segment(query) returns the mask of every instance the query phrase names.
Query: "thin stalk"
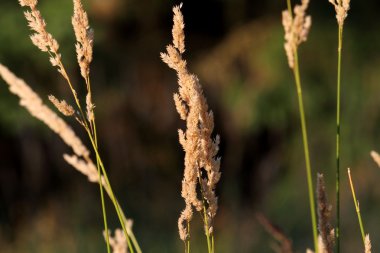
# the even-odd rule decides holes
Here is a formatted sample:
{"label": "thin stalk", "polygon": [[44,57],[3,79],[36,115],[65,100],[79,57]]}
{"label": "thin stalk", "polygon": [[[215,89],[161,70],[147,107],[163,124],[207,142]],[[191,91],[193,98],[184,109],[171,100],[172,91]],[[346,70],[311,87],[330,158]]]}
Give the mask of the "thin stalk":
{"label": "thin stalk", "polygon": [[215,252],[215,245],[214,241],[214,237],[213,234],[211,240],[213,241],[211,242],[213,253]]}
{"label": "thin stalk", "polygon": [[[118,202],[116,198],[113,193],[111,186],[109,182],[107,174],[98,152],[98,142],[95,117],[95,112],[93,112],[94,118],[89,122],[91,130],[88,127],[87,121],[81,108],[80,109],[82,115],[86,130],[91,141],[93,148],[95,151],[97,159],[97,166],[99,173],[99,178],[101,178],[100,169],[101,167],[103,174],[107,184],[108,185],[104,186],[114,205],[116,210],[122,227],[130,249],[131,253],[134,252],[129,239],[132,239],[132,244],[138,253],[142,252],[140,247],[133,233],[129,228],[125,228],[125,221],[127,221],[126,217],[122,211]],[[90,78],[85,79],[86,83],[87,91],[90,95],[91,91]],[[106,241],[109,240],[108,230],[106,228],[106,234],[107,238]],[[99,184],[102,185],[102,184],[99,180]],[[103,190],[103,187],[100,188]],[[104,199],[101,200],[104,202]]]}
{"label": "thin stalk", "polygon": [[[190,253],[190,238],[188,238],[185,243],[185,251],[186,253]],[[190,222],[187,222],[187,231],[190,236]]]}
{"label": "thin stalk", "polygon": [[[137,253],[142,253],[142,251],[133,232],[129,227],[126,227],[130,240],[131,238],[132,243],[135,248]],[[125,215],[121,209],[121,215],[123,220],[126,221],[127,221],[127,219]],[[116,198],[116,203],[117,203],[119,207],[120,205],[117,200]]]}
{"label": "thin stalk", "polygon": [[358,220],[362,237],[363,243],[365,248],[365,236],[364,227],[362,221],[362,219],[360,211],[359,202],[357,201],[354,187],[351,176],[350,170],[348,167],[348,173],[349,181],[352,193],[354,203],[358,218]]}
{"label": "thin stalk", "polygon": [[[101,180],[99,180],[99,185],[101,197],[102,210],[103,216],[103,220],[105,229],[106,241],[107,247],[107,251],[108,253],[112,252],[110,250],[109,236],[109,232],[107,222],[107,217],[105,205],[103,189],[101,182]],[[99,178],[101,178],[101,173],[99,163],[97,160],[97,164],[98,174]]]}
{"label": "thin stalk", "polygon": [[[61,68],[63,72],[63,76],[64,76],[71,90],[77,106],[81,116],[83,125],[87,132],[89,132],[89,130],[85,115],[83,111],[76,93],[71,82],[70,78],[69,78],[62,62],[59,62],[60,68]],[[106,236],[106,238],[107,252],[110,253],[109,233],[108,229],[107,216],[105,204],[104,197],[103,187],[101,181],[99,181],[100,194],[101,198],[102,212],[103,220]],[[101,174],[99,165],[99,161],[97,158],[97,166],[99,178],[101,178]],[[91,122],[90,123],[91,129],[93,130]],[[50,56],[52,56],[50,52],[49,51]]]}
{"label": "thin stalk", "polygon": [[214,253],[214,249],[213,245],[214,237],[212,233],[210,239],[210,234],[208,228],[209,228],[208,223],[207,211],[206,208],[205,197],[204,191],[202,186],[200,173],[198,170],[198,178],[201,190],[202,199],[203,207],[203,220],[205,228],[205,232],[207,240],[208,252],[209,253]]}
{"label": "thin stalk", "polygon": [[335,231],[336,245],[336,252],[339,253],[340,251],[340,127],[341,115],[340,111],[341,103],[341,60],[342,44],[343,26],[339,26],[338,35],[338,52],[337,75],[337,104],[336,127],[336,227]]}
{"label": "thin stalk", "polygon": [[303,140],[304,152],[306,167],[307,179],[309,198],[311,217],[313,233],[314,245],[315,252],[318,252],[318,240],[317,225],[317,221],[315,207],[315,203],[313,189],[313,184],[311,172],[310,158],[309,153],[307,129],[305,115],[304,111],[303,98],[301,84],[299,71],[298,56],[297,49],[295,52],[295,63],[293,71],[296,84],[298,99],[299,109],[301,120],[302,136]]}
{"label": "thin stalk", "polygon": [[[126,226],[125,221],[126,221],[125,217],[122,213],[121,209],[118,203],[114,194],[107,175],[104,165],[101,159],[96,145],[89,129],[87,129],[87,132],[91,142],[96,155],[97,159],[102,170],[103,176],[105,181],[105,185],[104,186],[106,190],[109,195],[111,200],[114,205],[121,225],[125,236],[127,241],[128,247],[131,253],[134,253],[133,247],[132,247],[130,238],[128,234],[132,233],[131,229],[128,232]],[[138,253],[141,253],[141,250],[139,250]],[[135,247],[136,249],[137,251],[137,247]]]}
{"label": "thin stalk", "polygon": [[203,206],[204,218],[205,226],[207,241],[208,251],[209,253],[213,253],[211,245],[210,235],[208,229],[208,222],[207,213],[205,205]]}
{"label": "thin stalk", "polygon": [[[293,72],[295,80],[298,98],[299,111],[300,115],[304,152],[306,167],[307,180],[308,188],[309,199],[311,218],[312,225],[314,246],[315,252],[318,252],[318,240],[317,225],[317,221],[315,207],[315,203],[313,189],[313,183],[312,178],[310,161],[307,132],[306,120],[304,110],[302,91],[300,76],[299,70],[298,53],[297,49],[295,49],[294,54],[294,65]],[[287,0],[287,6],[290,16],[293,17],[291,5],[291,0]]]}

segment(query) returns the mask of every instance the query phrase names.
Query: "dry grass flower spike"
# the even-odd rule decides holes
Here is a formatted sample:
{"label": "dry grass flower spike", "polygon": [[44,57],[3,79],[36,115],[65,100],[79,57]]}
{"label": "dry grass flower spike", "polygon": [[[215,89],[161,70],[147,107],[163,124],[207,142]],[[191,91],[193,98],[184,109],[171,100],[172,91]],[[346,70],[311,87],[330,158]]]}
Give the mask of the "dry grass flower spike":
{"label": "dry grass flower spike", "polygon": [[336,18],[338,23],[340,27],[343,27],[345,19],[346,19],[348,11],[350,8],[350,0],[329,0],[329,2],[333,5],[334,5],[336,13]]}
{"label": "dry grass flower spike", "polygon": [[[176,6],[172,9],[174,14],[173,21],[174,23],[172,31],[173,39],[173,44],[167,46],[167,53],[161,53],[162,60],[171,68],[177,72],[179,88],[178,93],[174,94],[174,99],[177,110],[181,118],[186,121],[187,131],[178,130],[179,134],[179,140],[185,152],[185,164],[184,177],[182,183],[182,196],[185,200],[186,206],[181,214],[178,222],[180,237],[186,243],[189,239],[189,224],[192,218],[193,212],[193,208],[198,211],[203,213],[209,252],[214,252],[213,231],[213,220],[216,214],[218,206],[217,198],[215,194],[215,189],[221,175],[219,171],[220,165],[220,158],[216,158],[219,148],[219,135],[213,140],[212,135],[214,127],[214,120],[212,111],[209,111],[206,99],[203,93],[202,87],[197,77],[189,72],[187,68],[187,64],[182,55],[185,50],[184,22],[180,6]],[[199,194],[197,190],[198,185],[201,192]]]}
{"label": "dry grass flower spike", "polygon": [[295,54],[298,47],[301,43],[306,41],[311,25],[311,17],[306,15],[306,11],[308,7],[309,0],[302,0],[301,5],[296,5],[294,9],[294,17],[291,10],[284,10],[282,13],[282,22],[285,32],[285,42],[284,46],[288,60],[289,67],[294,69]]}

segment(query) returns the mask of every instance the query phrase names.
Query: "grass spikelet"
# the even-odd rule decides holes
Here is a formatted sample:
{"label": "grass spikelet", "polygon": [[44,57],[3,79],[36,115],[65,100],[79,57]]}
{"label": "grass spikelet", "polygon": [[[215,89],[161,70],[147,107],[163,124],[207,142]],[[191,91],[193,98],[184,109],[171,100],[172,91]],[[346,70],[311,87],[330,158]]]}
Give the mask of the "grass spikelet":
{"label": "grass spikelet", "polygon": [[63,115],[68,116],[72,116],[75,112],[72,106],[70,105],[64,100],[59,101],[57,98],[52,95],[49,95],[48,97],[49,99],[53,104]]}

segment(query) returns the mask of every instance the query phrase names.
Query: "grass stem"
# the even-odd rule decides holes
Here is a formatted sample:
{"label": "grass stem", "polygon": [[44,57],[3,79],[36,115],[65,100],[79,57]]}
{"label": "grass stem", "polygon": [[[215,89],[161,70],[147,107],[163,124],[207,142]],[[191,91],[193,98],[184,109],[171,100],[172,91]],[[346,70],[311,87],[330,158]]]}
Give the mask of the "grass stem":
{"label": "grass stem", "polygon": [[307,180],[308,188],[309,200],[311,217],[313,234],[315,252],[318,252],[318,240],[317,225],[317,221],[315,207],[315,203],[311,170],[310,157],[309,152],[308,137],[307,130],[306,119],[304,111],[303,98],[301,84],[299,71],[298,56],[297,49],[295,52],[295,65],[293,71],[296,84],[298,99],[299,109],[301,121],[302,136],[303,140],[304,152],[306,167]]}
{"label": "grass stem", "polygon": [[[315,207],[314,191],[311,170],[309,150],[308,143],[308,139],[306,121],[304,110],[302,90],[301,82],[300,77],[298,57],[298,52],[296,48],[294,51],[294,65],[293,72],[295,80],[297,92],[299,109],[301,124],[304,152],[306,167],[307,180],[308,188],[309,199],[311,218],[312,225],[314,246],[315,252],[319,252],[318,249],[318,240],[317,225],[317,221]],[[291,0],[287,0],[287,7],[290,15],[292,18],[293,14],[292,13]]]}
{"label": "grass stem", "polygon": [[336,245],[336,252],[339,253],[340,251],[340,135],[341,107],[341,59],[342,45],[343,37],[342,39],[343,31],[343,26],[339,26],[338,35],[338,52],[337,75],[337,103],[336,126],[336,227],[335,231]]}
{"label": "grass stem", "polygon": [[363,243],[365,248],[365,236],[364,227],[363,225],[361,216],[360,211],[359,202],[357,201],[354,186],[352,181],[350,169],[348,167],[348,176],[351,189],[354,203],[358,218],[358,220],[362,237]]}

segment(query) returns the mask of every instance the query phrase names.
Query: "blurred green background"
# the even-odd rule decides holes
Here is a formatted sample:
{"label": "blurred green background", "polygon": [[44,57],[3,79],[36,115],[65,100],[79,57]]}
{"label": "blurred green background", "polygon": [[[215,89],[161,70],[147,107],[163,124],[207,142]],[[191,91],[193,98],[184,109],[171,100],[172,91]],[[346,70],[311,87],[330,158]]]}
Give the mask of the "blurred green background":
{"label": "blurred green background", "polygon": [[[218,186],[219,209],[215,222],[217,252],[272,252],[273,239],[256,220],[256,213],[263,213],[291,238],[296,252],[305,252],[306,247],[312,247],[312,238],[302,144],[295,87],[283,48],[283,30],[281,24],[281,10],[286,8],[285,1],[221,0],[182,1],[186,26],[187,58],[191,69],[200,79],[210,106],[215,114],[215,132],[221,135],[222,178]],[[96,108],[101,151],[108,169],[111,182],[126,214],[134,220],[134,230],[144,252],[183,252],[183,245],[177,234],[177,219],[185,204],[180,196],[184,154],[177,140],[177,129],[185,127],[175,110],[172,95],[177,89],[176,74],[160,61],[159,55],[171,41],[172,6],[181,2],[165,0],[86,0],[85,4],[95,35],[94,60],[91,66],[92,89]],[[19,106],[17,98],[10,94],[4,82],[0,80],[0,249],[1,253],[36,252],[105,252],[105,244],[101,232],[103,228],[98,188],[63,161],[62,154],[70,151],[53,133]],[[380,22],[378,1],[352,1],[344,33],[342,105],[342,252],[362,252],[361,238],[344,168],[351,166],[366,230],[371,235],[374,253],[380,246],[380,185],[380,171],[370,159],[369,152],[373,149],[380,151]],[[329,199],[335,214],[334,195],[335,163],[335,119],[337,28],[333,6],[326,1],[311,1],[309,11],[314,21],[308,40],[300,49],[301,71],[309,132],[313,174],[318,171],[325,174]],[[47,101],[48,93],[70,100],[68,87],[57,71],[50,66],[47,55],[37,50],[28,39],[29,31],[21,9],[16,0],[0,0],[0,61],[29,83]],[[68,0],[40,0],[39,7],[48,24],[47,28],[60,43],[63,59],[81,94],[85,92],[76,63],[73,32],[71,26],[72,2]],[[206,244],[199,219],[195,216],[193,228],[193,252],[206,252]],[[117,220],[108,201],[111,226],[117,228]],[[74,120],[68,120],[84,140],[86,135]]]}

